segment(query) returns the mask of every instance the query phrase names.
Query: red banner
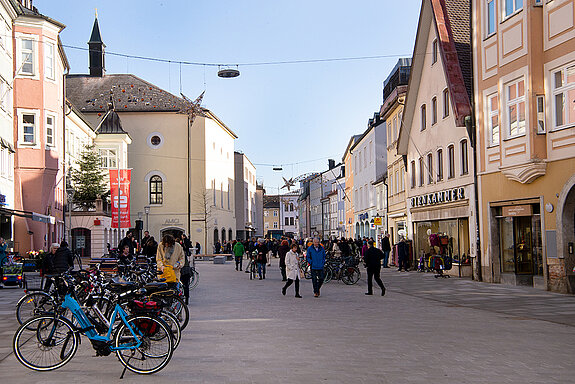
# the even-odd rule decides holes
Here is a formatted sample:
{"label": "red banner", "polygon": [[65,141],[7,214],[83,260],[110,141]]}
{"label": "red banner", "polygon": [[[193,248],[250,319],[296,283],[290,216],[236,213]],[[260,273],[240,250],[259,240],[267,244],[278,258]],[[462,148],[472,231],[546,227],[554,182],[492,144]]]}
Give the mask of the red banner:
{"label": "red banner", "polygon": [[130,219],[130,192],[131,170],[127,169],[119,170],[120,174],[120,183],[118,188],[118,169],[109,169],[112,207],[112,221],[111,228],[118,228],[118,210],[120,213],[120,228],[131,228]]}

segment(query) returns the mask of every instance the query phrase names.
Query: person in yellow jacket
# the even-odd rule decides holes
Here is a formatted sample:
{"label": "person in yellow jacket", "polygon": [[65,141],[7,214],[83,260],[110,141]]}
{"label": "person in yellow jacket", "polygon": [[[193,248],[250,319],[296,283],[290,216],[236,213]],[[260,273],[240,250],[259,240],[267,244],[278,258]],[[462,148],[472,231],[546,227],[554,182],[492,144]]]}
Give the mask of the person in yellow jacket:
{"label": "person in yellow jacket", "polygon": [[157,251],[156,259],[157,263],[157,269],[163,273],[166,265],[172,265],[177,281],[180,281],[180,271],[183,266],[185,261],[185,257],[183,249],[180,244],[176,243],[174,238],[171,234],[166,234],[159,245]]}

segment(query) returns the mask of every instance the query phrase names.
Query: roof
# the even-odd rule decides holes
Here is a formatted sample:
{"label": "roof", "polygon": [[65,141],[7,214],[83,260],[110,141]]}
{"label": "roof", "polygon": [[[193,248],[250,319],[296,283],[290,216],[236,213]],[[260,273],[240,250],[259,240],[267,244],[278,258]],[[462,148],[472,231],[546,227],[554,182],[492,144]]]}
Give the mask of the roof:
{"label": "roof", "polygon": [[32,9],[27,8],[17,1],[15,0],[11,0],[11,3],[15,10],[18,16],[25,16],[39,18],[43,19],[55,25],[61,29],[59,30],[65,29],[66,25],[40,13],[36,7],[32,7]]}
{"label": "roof", "polygon": [[359,134],[351,136],[343,156],[342,158],[342,162],[345,162],[345,157],[348,151],[350,151],[350,150],[354,144],[362,135],[363,134]]}
{"label": "roof", "polygon": [[97,17],[96,17],[94,21],[93,27],[90,39],[88,43],[103,43],[100,32],[99,25]]}
{"label": "roof", "polygon": [[123,130],[120,117],[118,115],[114,110],[110,110],[103,116],[102,120],[96,130],[97,134],[127,134],[127,132]]}
{"label": "roof", "polygon": [[441,56],[452,108],[455,118],[456,126],[461,127],[465,126],[465,117],[472,114],[471,102],[472,98],[471,47],[471,30],[470,0],[423,0],[421,8],[411,70],[403,116],[403,128],[400,132],[398,152],[402,153],[406,151],[412,122],[416,114],[416,103],[425,59],[430,28],[433,22],[437,35],[439,55]]}
{"label": "roof", "polygon": [[117,112],[178,112],[184,108],[184,100],[136,76],[132,74],[107,74],[101,77],[97,77],[84,74],[75,74],[66,76],[66,93],[69,100],[83,113],[92,113],[99,112],[103,114],[108,110],[107,104],[112,101]]}
{"label": "roof", "polygon": [[263,208],[266,209],[272,209],[279,208],[280,204],[279,199],[277,195],[264,195],[263,198]]}

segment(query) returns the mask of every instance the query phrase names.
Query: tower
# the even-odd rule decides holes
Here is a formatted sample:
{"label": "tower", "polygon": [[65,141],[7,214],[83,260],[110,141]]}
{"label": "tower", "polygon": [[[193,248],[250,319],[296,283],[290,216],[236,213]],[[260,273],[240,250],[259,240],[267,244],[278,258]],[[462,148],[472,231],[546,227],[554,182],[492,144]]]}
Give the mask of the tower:
{"label": "tower", "polygon": [[99,28],[98,20],[96,15],[90,39],[88,43],[89,47],[89,64],[90,76],[99,77],[103,77],[105,73],[105,64],[104,53],[105,45],[102,41]]}

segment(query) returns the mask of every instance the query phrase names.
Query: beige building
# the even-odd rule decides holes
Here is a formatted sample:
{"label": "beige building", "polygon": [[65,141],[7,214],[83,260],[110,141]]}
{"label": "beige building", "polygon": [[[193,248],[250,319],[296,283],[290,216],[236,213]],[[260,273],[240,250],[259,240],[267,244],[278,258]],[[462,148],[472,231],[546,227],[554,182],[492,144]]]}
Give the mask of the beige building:
{"label": "beige building", "polygon": [[422,4],[402,122],[404,128],[400,131],[397,147],[398,154],[406,156],[409,182],[406,187],[408,231],[408,236],[413,242],[413,266],[420,257],[427,257],[434,253],[452,257],[453,267],[448,273],[458,276],[472,276],[471,263],[475,256],[476,226],[473,158],[471,154],[471,141],[464,122],[471,120],[471,45],[468,0],[424,0]]}
{"label": "beige building", "polygon": [[279,200],[277,195],[264,195],[263,202],[263,214],[264,236],[268,237],[270,233],[269,230],[276,231],[280,231],[280,205]]}
{"label": "beige building", "polygon": [[354,194],[354,174],[357,170],[353,167],[354,163],[351,149],[362,135],[358,134],[351,137],[342,158],[342,162],[346,170],[345,175],[345,198],[344,196],[345,212],[344,221],[345,232],[344,236],[347,238],[355,238],[355,219],[354,214],[355,210],[354,203],[355,199]]}
{"label": "beige building", "polygon": [[537,1],[474,0],[473,5],[475,103],[480,197],[480,223],[482,262],[482,276],[485,281],[535,286],[559,292],[575,292],[575,257],[573,253],[575,205],[575,117],[573,105],[575,85],[575,2],[571,0]]}

